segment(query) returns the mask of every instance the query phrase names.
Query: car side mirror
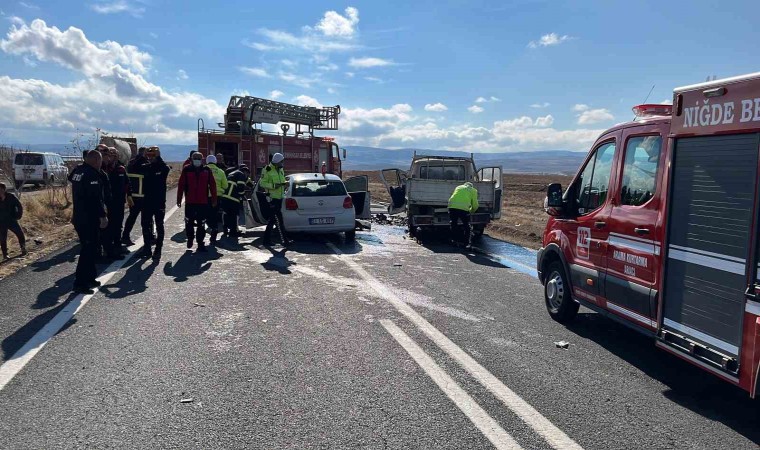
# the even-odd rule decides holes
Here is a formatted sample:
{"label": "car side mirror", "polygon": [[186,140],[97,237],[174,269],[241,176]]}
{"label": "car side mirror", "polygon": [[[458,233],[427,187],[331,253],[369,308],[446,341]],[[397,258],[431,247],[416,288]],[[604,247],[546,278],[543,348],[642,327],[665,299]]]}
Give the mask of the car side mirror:
{"label": "car side mirror", "polygon": [[548,215],[557,216],[562,215],[564,207],[563,196],[561,184],[557,183],[551,183],[547,189],[547,195],[544,202],[544,208]]}
{"label": "car side mirror", "polygon": [[343,160],[346,160],[347,158],[347,153],[345,148],[341,149],[343,150]]}

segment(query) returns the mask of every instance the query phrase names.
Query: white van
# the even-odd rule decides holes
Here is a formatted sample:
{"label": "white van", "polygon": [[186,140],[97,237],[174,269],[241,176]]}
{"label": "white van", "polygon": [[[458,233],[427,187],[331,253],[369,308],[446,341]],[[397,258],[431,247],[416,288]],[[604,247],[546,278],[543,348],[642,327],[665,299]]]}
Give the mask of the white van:
{"label": "white van", "polygon": [[13,167],[16,187],[20,188],[25,184],[34,184],[36,187],[42,184],[51,185],[67,185],[68,169],[60,155],[53,153],[27,152],[22,152],[15,155]]}

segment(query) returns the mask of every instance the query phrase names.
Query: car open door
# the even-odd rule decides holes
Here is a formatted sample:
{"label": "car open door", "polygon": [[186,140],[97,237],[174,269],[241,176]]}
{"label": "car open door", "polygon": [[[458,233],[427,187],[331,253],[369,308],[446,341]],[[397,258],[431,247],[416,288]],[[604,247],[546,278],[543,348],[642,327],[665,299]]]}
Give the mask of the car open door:
{"label": "car open door", "polygon": [[367,220],[371,219],[369,183],[367,175],[361,175],[348,178],[343,182],[349,194],[352,198],[354,207],[356,212],[356,218],[359,219]]}
{"label": "car open door", "polygon": [[503,180],[502,175],[502,166],[482,167],[478,172],[478,179],[481,181],[494,181],[495,183],[494,204],[492,212],[492,218],[497,219],[501,217],[503,190],[502,184]]}
{"label": "car open door", "polygon": [[266,199],[266,193],[262,190],[259,189],[260,178],[256,183],[249,197],[247,195],[243,203],[243,208],[244,214],[242,219],[243,223],[239,223],[246,228],[251,228],[267,224],[269,215],[268,207],[268,203]]}
{"label": "car open door", "polygon": [[402,171],[394,168],[395,169],[385,169],[380,171],[380,177],[391,198],[391,203],[388,209],[389,214],[396,214],[404,210],[406,206],[406,186],[405,182],[406,178],[406,174]]}

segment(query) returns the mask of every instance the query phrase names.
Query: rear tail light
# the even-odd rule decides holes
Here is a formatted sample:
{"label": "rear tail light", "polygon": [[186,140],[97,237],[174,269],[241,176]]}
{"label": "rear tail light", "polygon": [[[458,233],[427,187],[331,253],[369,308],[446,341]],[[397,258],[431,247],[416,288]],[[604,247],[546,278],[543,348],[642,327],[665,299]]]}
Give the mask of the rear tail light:
{"label": "rear tail light", "polygon": [[298,209],[298,205],[296,200],[292,198],[287,198],[285,202],[285,203],[286,210],[296,210]]}
{"label": "rear tail light", "polygon": [[352,197],[348,196],[344,199],[343,206],[345,209],[349,209],[353,208],[353,204]]}

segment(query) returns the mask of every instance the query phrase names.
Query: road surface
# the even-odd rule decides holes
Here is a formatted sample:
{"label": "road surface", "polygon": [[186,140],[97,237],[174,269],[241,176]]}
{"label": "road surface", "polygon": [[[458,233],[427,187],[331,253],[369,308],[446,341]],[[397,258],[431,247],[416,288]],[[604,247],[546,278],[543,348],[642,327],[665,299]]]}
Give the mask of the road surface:
{"label": "road surface", "polygon": [[[650,340],[584,309],[570,328],[553,322],[544,311],[541,285],[531,276],[530,252],[488,240],[483,248],[496,255],[457,252],[443,243],[418,244],[406,238],[402,227],[380,226],[358,234],[356,244],[338,238],[299,237],[293,249],[271,251],[260,246],[261,229],[236,242],[224,241],[207,255],[186,250],[181,212],[167,219],[167,244],[160,263],[135,259],[105,269],[106,285],[92,297],[69,295],[76,250],[70,246],[0,282],[0,447],[10,449],[69,448],[386,448],[411,449],[549,448],[618,449],[752,449],[760,442],[758,406],[746,394],[654,348]],[[571,344],[565,351],[553,344],[563,339]]]}

